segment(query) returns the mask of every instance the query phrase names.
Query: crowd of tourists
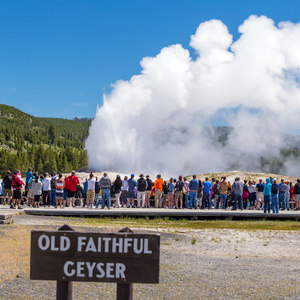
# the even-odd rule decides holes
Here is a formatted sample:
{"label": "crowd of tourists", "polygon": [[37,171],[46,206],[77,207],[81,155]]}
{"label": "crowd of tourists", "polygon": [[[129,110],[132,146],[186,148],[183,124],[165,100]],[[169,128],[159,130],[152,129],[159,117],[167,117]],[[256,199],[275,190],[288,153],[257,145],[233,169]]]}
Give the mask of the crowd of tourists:
{"label": "crowd of tourists", "polygon": [[[199,180],[195,174],[190,181],[181,175],[177,178],[172,178],[164,181],[159,173],[153,182],[149,175],[139,174],[137,181],[134,174],[122,178],[118,174],[113,183],[106,172],[100,180],[91,172],[82,184],[74,171],[68,176],[54,172],[50,176],[47,172],[40,175],[29,168],[25,173],[25,181],[23,181],[20,171],[7,172],[0,187],[4,205],[9,205],[12,209],[16,208],[20,209],[25,205],[35,207],[48,207],[63,208],[67,207],[106,208],[111,209],[111,207],[144,208],[190,209],[227,209],[238,210],[251,209],[262,210],[266,213],[277,213],[281,210],[299,209],[300,199],[300,178],[295,185],[283,179],[278,183],[276,178],[266,178],[265,183],[261,178],[257,184],[254,180],[247,180],[241,181],[239,177],[235,178],[234,182],[227,181],[224,175],[220,180],[206,177],[204,181]],[[290,203],[295,205],[291,208]]]}

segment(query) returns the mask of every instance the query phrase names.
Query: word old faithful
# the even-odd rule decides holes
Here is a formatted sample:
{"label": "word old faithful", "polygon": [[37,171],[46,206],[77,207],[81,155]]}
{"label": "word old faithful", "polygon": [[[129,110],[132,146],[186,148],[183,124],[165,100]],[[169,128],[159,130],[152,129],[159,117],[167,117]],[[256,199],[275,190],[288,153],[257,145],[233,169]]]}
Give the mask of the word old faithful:
{"label": "word old faithful", "polygon": [[[131,252],[135,254],[152,254],[152,250],[149,249],[149,242],[148,238],[141,238],[119,237],[94,237],[78,236],[76,248],[78,252],[84,252],[107,253],[126,253]],[[54,235],[52,236],[45,235],[41,235],[38,240],[38,246],[40,250],[44,251],[48,250],[53,251],[67,251],[72,247],[70,238],[66,236],[62,236],[58,237]]]}

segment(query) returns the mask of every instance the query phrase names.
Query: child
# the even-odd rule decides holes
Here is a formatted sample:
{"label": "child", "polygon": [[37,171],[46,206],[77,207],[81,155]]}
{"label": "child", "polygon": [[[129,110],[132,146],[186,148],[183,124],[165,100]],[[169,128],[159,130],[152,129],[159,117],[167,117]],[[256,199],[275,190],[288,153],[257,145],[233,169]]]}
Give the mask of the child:
{"label": "child", "polygon": [[64,206],[62,205],[64,193],[65,182],[64,181],[62,178],[62,174],[59,174],[58,178],[55,182],[56,194],[56,199],[57,199],[55,208],[57,208],[57,204],[59,201],[60,208],[64,208]]}

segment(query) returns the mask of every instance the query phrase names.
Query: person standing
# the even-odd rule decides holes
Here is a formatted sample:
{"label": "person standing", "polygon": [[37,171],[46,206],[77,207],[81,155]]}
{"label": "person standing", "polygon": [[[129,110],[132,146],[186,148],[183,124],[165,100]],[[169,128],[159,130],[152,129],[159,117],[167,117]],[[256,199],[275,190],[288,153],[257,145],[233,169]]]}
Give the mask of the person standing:
{"label": "person standing", "polygon": [[268,213],[270,213],[271,199],[271,193],[272,185],[269,178],[266,179],[266,185],[265,183],[263,192],[264,196],[264,212],[265,214],[268,208]]}
{"label": "person standing", "polygon": [[63,203],[63,199],[64,189],[65,183],[62,177],[62,174],[59,174],[58,179],[57,178],[55,182],[56,192],[56,196],[55,207],[57,208],[58,201],[61,209],[64,208]]}
{"label": "person standing", "polygon": [[84,208],[87,204],[87,189],[88,187],[87,178],[86,181],[83,182],[83,206]]}
{"label": "person standing", "polygon": [[34,199],[35,207],[39,208],[40,198],[42,194],[42,189],[43,185],[41,179],[40,181],[38,176],[35,176],[35,178],[33,182],[32,183],[33,195]]}
{"label": "person standing", "polygon": [[151,179],[150,180],[150,175],[148,174],[146,175],[147,187],[145,193],[145,207],[150,208],[150,202],[151,194],[151,190],[153,186],[153,183]]}
{"label": "person standing", "polygon": [[286,196],[286,205],[288,212],[290,209],[290,205],[289,201],[290,197],[290,188],[289,183],[287,180],[285,183],[287,187],[286,191],[285,194],[286,192],[285,198]]}
{"label": "person standing", "polygon": [[134,208],[135,207],[134,204],[135,195],[136,181],[134,179],[134,174],[131,174],[131,178],[128,181],[128,205],[129,209],[130,207]]}
{"label": "person standing", "polygon": [[138,176],[140,177],[137,181],[137,185],[136,183],[137,189],[137,204],[138,208],[142,207],[143,209],[145,206],[145,192],[147,188],[147,182],[145,178],[144,180],[144,176],[145,175],[141,174]]}
{"label": "person standing", "polygon": [[121,207],[126,207],[127,198],[128,194],[128,189],[129,187],[128,182],[128,178],[129,177],[125,176],[123,182],[122,180],[122,185],[121,202]]}
{"label": "person standing", "polygon": [[95,187],[95,205],[97,209],[99,205],[99,198],[100,188],[100,184],[96,176]]}
{"label": "person standing", "polygon": [[178,209],[178,204],[180,204],[180,209],[184,208],[183,207],[183,195],[184,187],[185,189],[184,183],[182,179],[182,176],[180,175],[177,182],[175,183],[175,187],[174,191],[175,195],[175,209]]}
{"label": "person standing", "polygon": [[184,208],[188,208],[190,207],[189,198],[189,182],[188,182],[186,177],[183,178],[183,179],[185,186],[185,190],[183,194],[183,206]]}
{"label": "person standing", "polygon": [[[292,182],[289,182],[290,191],[289,189],[290,197],[290,201],[293,201],[294,197],[294,185],[293,187]],[[292,208],[291,206],[290,208]],[[295,206],[294,207],[295,209]]]}
{"label": "person standing", "polygon": [[115,207],[118,208],[120,207],[120,198],[122,186],[122,181],[120,175],[118,175],[117,174],[116,179],[114,183],[115,195]]}
{"label": "person standing", "polygon": [[77,184],[75,195],[75,206],[81,206],[81,204],[83,201],[83,189],[81,185],[79,184]]}
{"label": "person standing", "polygon": [[274,177],[271,189],[271,193],[272,207],[273,213],[279,213],[279,206],[278,197],[279,185],[277,183],[276,177],[275,179]]}
{"label": "person standing", "polygon": [[243,204],[242,197],[244,186],[242,182],[239,177],[237,177],[233,185],[234,195],[234,206],[233,210],[237,210],[237,203],[239,204],[239,208],[243,211]]}
{"label": "person standing", "polygon": [[158,174],[154,184],[155,192],[155,208],[161,208],[162,206],[162,199],[163,183],[163,179],[161,178],[161,174]]}
{"label": "person standing", "polygon": [[44,207],[46,206],[50,207],[50,201],[51,183],[51,179],[49,177],[48,173],[44,173],[44,178],[42,179],[43,189],[42,196],[43,194],[43,199]]}
{"label": "person standing", "polygon": [[16,208],[17,205],[18,207],[18,209],[22,209],[21,205],[21,200],[22,196],[21,192],[22,186],[25,186],[25,183],[21,180],[20,176],[21,177],[20,173],[18,171],[14,171],[12,178],[13,196],[12,203],[10,208]]}
{"label": "person standing", "polygon": [[208,209],[211,209],[212,206],[211,201],[211,195],[212,183],[210,182],[208,177],[206,177],[204,182],[202,183],[203,187],[203,192],[202,205],[202,209],[204,209],[206,208],[206,204],[208,205]]}
{"label": "person standing", "polygon": [[168,187],[167,202],[167,206],[169,209],[173,208],[174,200],[174,193],[175,185],[173,181],[173,178],[171,177],[169,182],[167,186]]}
{"label": "person standing", "polygon": [[256,192],[256,188],[253,182],[251,181],[249,181],[248,192],[249,190],[249,195],[250,209],[255,209]]}
{"label": "person standing", "polygon": [[242,192],[243,205],[244,209],[247,209],[248,204],[249,192],[248,187],[247,180],[244,180],[243,193]]}
{"label": "person standing", "polygon": [[95,208],[94,204],[95,198],[95,183],[96,181],[94,177],[94,174],[91,172],[89,176],[89,178],[87,178],[87,194],[86,196],[87,208]]}
{"label": "person standing", "polygon": [[[297,181],[295,185],[294,184],[293,192],[290,193],[294,195],[295,205],[295,210],[299,210],[300,202],[300,179],[297,179]],[[292,190],[292,185],[291,188]]]}
{"label": "person standing", "polygon": [[278,198],[279,205],[279,209],[281,205],[282,202],[282,210],[286,210],[286,191],[288,188],[289,187],[285,184],[284,179],[281,179],[281,183],[279,185],[279,200]]}
{"label": "person standing", "polygon": [[5,177],[3,179],[4,186],[3,201],[4,206],[6,203],[6,197],[8,197],[8,203],[11,204],[12,198],[12,181],[11,172],[8,170]]}
{"label": "person standing", "polygon": [[199,180],[198,179],[199,185],[197,196],[197,208],[199,208],[200,209],[202,204],[203,188],[202,182],[203,181]]}
{"label": "person standing", "polygon": [[29,178],[27,189],[28,189],[27,196],[28,202],[28,206],[32,205],[33,207],[34,205],[34,200],[32,184],[38,174],[36,173],[38,172],[33,172],[33,173],[30,179]]}
{"label": "person standing", "polygon": [[228,188],[228,184],[224,175],[219,182],[219,194],[218,199],[216,205],[216,209],[219,209],[219,205],[221,200],[223,199],[222,208],[225,209],[227,194]]}
{"label": "person standing", "polygon": [[193,179],[189,182],[189,188],[190,204],[190,208],[198,209],[197,208],[197,195],[199,187],[199,182],[196,178],[196,175],[193,175]]}
{"label": "person standing", "polygon": [[32,176],[32,168],[30,167],[29,166],[28,171],[25,171],[25,193],[26,193],[25,195],[27,196],[28,189],[28,185],[29,181]]}
{"label": "person standing", "polygon": [[219,180],[215,180],[215,182],[212,186],[212,197],[214,208],[216,208],[217,200],[219,196],[219,190],[220,186],[219,184]]}
{"label": "person standing", "polygon": [[111,209],[110,193],[111,185],[111,180],[108,176],[107,173],[104,173],[102,178],[101,179],[99,183],[102,191],[102,209],[106,208],[105,207],[105,200],[107,200],[107,205],[108,209]]}
{"label": "person standing", "polygon": [[263,194],[264,188],[264,184],[262,183],[262,179],[259,179],[259,182],[256,186],[256,197],[257,201],[261,204],[261,209],[263,209],[264,205],[264,192]]}
{"label": "person standing", "polygon": [[50,196],[50,206],[57,207],[56,202],[56,180],[57,180],[56,176],[56,172],[53,172],[51,176],[51,180],[50,183],[51,187]]}
{"label": "person standing", "polygon": [[162,206],[163,208],[167,208],[168,206],[167,207],[168,203],[167,205],[168,190],[168,186],[167,181],[163,181],[163,191]]}
{"label": "person standing", "polygon": [[71,175],[67,177],[65,184],[68,190],[67,201],[67,206],[74,207],[75,207],[75,195],[77,188],[77,184],[80,184],[80,182],[77,176],[75,176],[75,171],[72,171]]}

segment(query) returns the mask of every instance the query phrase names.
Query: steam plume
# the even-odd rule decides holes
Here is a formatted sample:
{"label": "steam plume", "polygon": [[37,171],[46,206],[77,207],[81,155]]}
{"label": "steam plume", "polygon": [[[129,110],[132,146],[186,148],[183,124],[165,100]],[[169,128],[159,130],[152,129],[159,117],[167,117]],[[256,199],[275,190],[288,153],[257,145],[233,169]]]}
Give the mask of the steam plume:
{"label": "steam plume", "polygon": [[[155,57],[145,57],[141,62],[141,74],[133,76],[130,81],[119,81],[114,84],[111,94],[105,95],[102,107],[98,108],[86,142],[90,165],[93,169],[125,172],[140,171],[158,172],[171,174],[220,171],[236,168],[252,171],[270,171],[273,159],[280,156],[280,149],[287,146],[286,137],[281,133],[297,133],[299,129],[300,95],[299,77],[300,71],[300,25],[289,22],[281,22],[276,26],[272,20],[264,16],[251,16],[239,27],[240,37],[235,43],[226,26],[220,20],[211,20],[200,24],[195,34],[191,36],[190,46],[197,52],[197,58],[193,61],[189,51],[179,44],[166,47]],[[292,169],[293,162],[289,160],[273,165],[285,172],[297,172]],[[212,126],[219,121],[227,123],[230,128],[224,135]]]}

